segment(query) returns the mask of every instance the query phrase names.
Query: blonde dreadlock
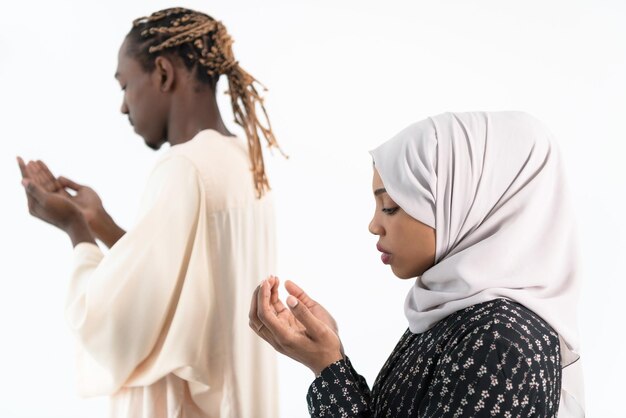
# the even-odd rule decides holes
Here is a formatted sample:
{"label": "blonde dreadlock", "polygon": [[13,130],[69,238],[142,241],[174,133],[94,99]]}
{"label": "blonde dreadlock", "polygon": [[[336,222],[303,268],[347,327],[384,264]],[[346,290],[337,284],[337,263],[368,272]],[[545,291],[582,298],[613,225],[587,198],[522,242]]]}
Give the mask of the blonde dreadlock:
{"label": "blonde dreadlock", "polygon": [[[184,8],[171,8],[156,12],[149,16],[136,19],[133,23],[133,28],[129,34],[140,46],[136,52],[145,68],[149,70],[154,69],[154,55],[163,52],[177,52],[189,70],[197,65],[203,70],[197,72],[200,80],[215,85],[219,76],[226,75],[229,83],[229,93],[236,123],[244,129],[247,138],[249,154],[257,196],[261,197],[270,187],[265,171],[263,156],[259,136],[259,130],[270,148],[275,147],[282,152],[274,136],[262,98],[254,84],[258,84],[266,90],[258,81],[243,69],[235,59],[231,48],[233,41],[222,23],[205,14]],[[262,111],[266,126],[262,124],[257,115],[257,104]]]}

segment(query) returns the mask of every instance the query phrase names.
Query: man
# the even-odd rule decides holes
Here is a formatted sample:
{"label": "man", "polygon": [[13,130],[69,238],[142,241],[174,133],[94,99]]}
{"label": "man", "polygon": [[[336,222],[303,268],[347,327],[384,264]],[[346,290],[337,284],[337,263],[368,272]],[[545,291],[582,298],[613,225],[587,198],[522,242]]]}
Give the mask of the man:
{"label": "man", "polygon": [[[256,80],[242,69],[232,55],[231,40],[221,22],[193,10],[176,8],[163,10],[136,20],[120,49],[116,76],[125,94],[121,110],[150,148],[157,149],[166,142],[172,146],[154,168],[143,197],[137,224],[127,232],[115,224],[92,189],[62,177],[56,179],[41,161],[25,163],[18,157],[30,213],[66,232],[74,245],[75,264],[66,305],[67,319],[79,342],[79,387],[83,395],[111,395],[112,416],[140,418],[277,417],[275,357],[247,328],[247,301],[259,280],[274,271],[274,233],[273,208],[259,140],[259,130],[270,146],[277,146],[268,122],[265,128],[256,117],[255,105],[265,111],[254,85]],[[219,76],[227,76],[236,122],[245,129],[248,147],[231,135],[224,124],[214,94]],[[111,249],[105,256],[95,243],[97,238]]]}

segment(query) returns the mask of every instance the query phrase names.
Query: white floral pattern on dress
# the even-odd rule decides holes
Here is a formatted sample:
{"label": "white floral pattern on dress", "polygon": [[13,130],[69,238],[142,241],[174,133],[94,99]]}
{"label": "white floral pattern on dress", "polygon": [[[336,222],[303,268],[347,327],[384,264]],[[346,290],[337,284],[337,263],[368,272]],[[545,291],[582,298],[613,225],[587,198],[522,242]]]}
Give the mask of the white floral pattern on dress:
{"label": "white floral pattern on dress", "polygon": [[381,370],[371,392],[364,378],[355,371],[347,357],[326,368],[310,387],[307,398],[310,417],[385,418],[414,417],[556,417],[560,397],[561,372],[558,336],[546,322],[523,306],[505,299],[498,299],[469,307],[450,315],[422,334],[413,334],[407,329]]}

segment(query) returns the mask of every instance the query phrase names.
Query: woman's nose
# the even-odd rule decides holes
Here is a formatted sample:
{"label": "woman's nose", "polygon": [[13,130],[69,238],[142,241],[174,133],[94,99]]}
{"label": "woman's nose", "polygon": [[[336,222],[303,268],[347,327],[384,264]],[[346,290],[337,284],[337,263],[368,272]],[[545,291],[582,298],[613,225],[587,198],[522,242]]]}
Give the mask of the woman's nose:
{"label": "woman's nose", "polygon": [[370,233],[374,234],[379,236],[383,234],[383,229],[377,221],[375,216],[374,216],[369,224],[368,228]]}

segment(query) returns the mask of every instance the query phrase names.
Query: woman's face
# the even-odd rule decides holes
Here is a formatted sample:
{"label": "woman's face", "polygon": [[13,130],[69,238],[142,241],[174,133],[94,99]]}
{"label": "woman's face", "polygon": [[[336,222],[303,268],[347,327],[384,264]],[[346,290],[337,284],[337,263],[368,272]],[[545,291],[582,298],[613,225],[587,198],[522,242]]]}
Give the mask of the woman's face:
{"label": "woman's face", "polygon": [[382,262],[390,265],[393,272],[399,278],[406,279],[420,276],[428,269],[434,265],[436,247],[435,230],[411,217],[392,200],[385,190],[383,183],[376,169],[374,169],[373,182],[373,191],[376,203],[376,209],[368,230],[379,237],[377,248],[382,253],[381,258]]}

